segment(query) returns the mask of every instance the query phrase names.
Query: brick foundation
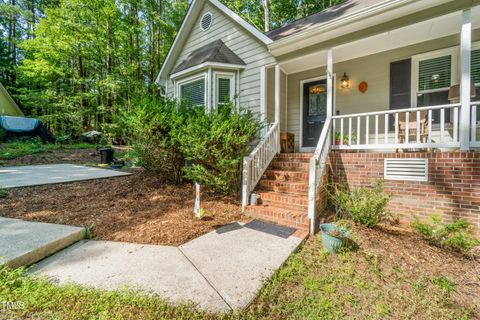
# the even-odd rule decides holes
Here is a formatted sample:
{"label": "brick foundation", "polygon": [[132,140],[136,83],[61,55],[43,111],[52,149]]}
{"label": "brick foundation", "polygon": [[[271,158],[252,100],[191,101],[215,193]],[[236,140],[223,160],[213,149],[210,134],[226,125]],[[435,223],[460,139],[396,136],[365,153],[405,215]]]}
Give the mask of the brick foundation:
{"label": "brick foundation", "polygon": [[[394,195],[388,207],[392,212],[396,213],[402,218],[411,220],[415,215],[421,218],[425,218],[432,214],[439,214],[446,222],[460,217],[464,218],[473,225],[475,234],[480,235],[480,152],[429,152],[407,153],[347,153],[332,151],[330,155],[331,170],[335,181],[342,181],[347,182],[350,188],[372,185],[376,179],[381,179],[385,191]],[[384,180],[384,158],[428,158],[429,172],[429,182],[401,181]]]}

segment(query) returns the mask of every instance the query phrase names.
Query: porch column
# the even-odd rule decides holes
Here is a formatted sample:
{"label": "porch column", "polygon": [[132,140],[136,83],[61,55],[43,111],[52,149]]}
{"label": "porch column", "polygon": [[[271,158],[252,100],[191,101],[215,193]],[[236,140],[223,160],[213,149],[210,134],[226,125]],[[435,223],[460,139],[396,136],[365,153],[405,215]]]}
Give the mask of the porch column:
{"label": "porch column", "polygon": [[[267,73],[266,72],[266,66],[264,66],[260,68],[260,119],[264,124],[266,121],[266,91],[267,87],[266,78]],[[262,130],[262,136],[263,138],[266,134],[266,129]]]}
{"label": "porch column", "polygon": [[280,135],[280,118],[281,120],[280,113],[280,82],[281,72],[279,64],[276,64],[275,67],[275,89],[274,87],[275,93],[275,123],[277,124],[278,128],[277,133],[278,131],[277,138],[277,152],[279,153],[281,152]]}
{"label": "porch column", "polygon": [[327,54],[327,108],[326,112],[327,118],[331,118],[333,115],[333,52],[332,48],[329,48]]}
{"label": "porch column", "polygon": [[460,124],[460,150],[465,151],[469,150],[470,142],[470,124],[471,82],[471,10],[467,9],[463,11],[463,21],[461,31],[461,42],[460,46],[461,64],[460,100],[461,105]]}

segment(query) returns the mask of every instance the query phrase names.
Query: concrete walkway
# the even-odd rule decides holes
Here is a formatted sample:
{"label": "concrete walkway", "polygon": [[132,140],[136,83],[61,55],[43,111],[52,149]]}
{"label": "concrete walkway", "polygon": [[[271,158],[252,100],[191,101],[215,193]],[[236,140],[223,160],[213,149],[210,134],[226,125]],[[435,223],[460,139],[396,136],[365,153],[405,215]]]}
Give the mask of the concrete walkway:
{"label": "concrete walkway", "polygon": [[0,186],[7,188],[21,187],[60,183],[106,178],[128,175],[130,174],[128,173],[112,170],[69,164],[54,164],[50,165],[36,165],[26,166],[0,167]]}
{"label": "concrete walkway", "polygon": [[35,273],[48,276],[60,283],[74,282],[79,284],[108,289],[127,287],[141,289],[155,293],[172,302],[193,302],[203,309],[216,312],[242,308],[249,304],[263,284],[300,244],[302,239],[293,235],[290,229],[253,221],[245,225],[235,223],[220,228],[179,247],[172,247],[101,241],[82,241],[46,259],[30,270]]}
{"label": "concrete walkway", "polygon": [[21,220],[0,217],[0,265],[4,264],[14,268],[22,266],[28,266],[80,240],[84,238],[84,229],[76,227],[54,224],[34,222],[28,222]]}

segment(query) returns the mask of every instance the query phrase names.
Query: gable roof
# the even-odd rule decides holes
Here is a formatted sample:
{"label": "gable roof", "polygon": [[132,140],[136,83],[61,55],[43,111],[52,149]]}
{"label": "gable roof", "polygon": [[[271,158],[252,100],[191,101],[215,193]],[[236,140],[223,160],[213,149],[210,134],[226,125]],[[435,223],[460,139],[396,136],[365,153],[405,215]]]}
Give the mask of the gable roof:
{"label": "gable roof", "polygon": [[339,4],[295,21],[283,27],[271,31],[266,34],[269,38],[275,41],[303,31],[311,27],[327,23],[333,20],[338,19],[355,14],[382,3],[393,2],[390,0],[347,0]]}
{"label": "gable roof", "polygon": [[222,40],[217,40],[215,41],[195,50],[172,71],[172,74],[179,72],[198,65],[207,62],[213,62],[230,64],[237,65],[246,65],[244,61],[239,57],[224,44]]}
{"label": "gable roof", "polygon": [[224,13],[228,17],[233,20],[263,44],[267,45],[273,42],[270,38],[247,22],[238,15],[217,0],[193,0],[190,6],[179,30],[163,64],[161,69],[157,77],[156,82],[159,83],[161,79],[165,79],[170,71],[174,66],[176,57],[180,54],[183,45],[188,37],[188,35],[196,20],[201,12],[201,10],[205,4],[207,2],[214,6]]}

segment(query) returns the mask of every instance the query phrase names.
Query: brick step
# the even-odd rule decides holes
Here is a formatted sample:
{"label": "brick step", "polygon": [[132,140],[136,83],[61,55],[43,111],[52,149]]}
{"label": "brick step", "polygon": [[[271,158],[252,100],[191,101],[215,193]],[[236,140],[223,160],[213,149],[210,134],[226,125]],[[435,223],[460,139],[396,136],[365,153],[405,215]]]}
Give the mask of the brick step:
{"label": "brick step", "polygon": [[309,160],[313,155],[313,153],[280,153],[275,156],[276,159],[290,160],[293,159],[307,159]]}
{"label": "brick step", "polygon": [[276,207],[288,209],[297,210],[307,212],[308,208],[308,198],[307,194],[301,195],[295,195],[287,193],[283,193],[267,191],[257,191],[256,193],[260,196],[261,204],[265,206]]}
{"label": "brick step", "polygon": [[309,178],[309,172],[299,171],[278,170],[272,169],[268,169],[265,173],[263,178],[265,178],[269,180],[284,181],[299,182],[307,182]]}
{"label": "brick step", "polygon": [[293,171],[303,171],[308,172],[309,168],[309,162],[307,161],[295,161],[291,160],[287,161],[278,161],[274,159],[271,164],[270,167],[274,169]]}
{"label": "brick step", "polygon": [[259,182],[260,189],[264,191],[271,191],[287,193],[306,195],[308,191],[308,182],[300,182],[280,181],[261,179]]}
{"label": "brick step", "polygon": [[247,206],[245,210],[246,214],[254,218],[257,218],[275,223],[281,225],[291,227],[302,230],[307,231],[309,230],[309,223],[308,214],[305,212],[300,212],[292,210],[256,205],[258,206]]}

